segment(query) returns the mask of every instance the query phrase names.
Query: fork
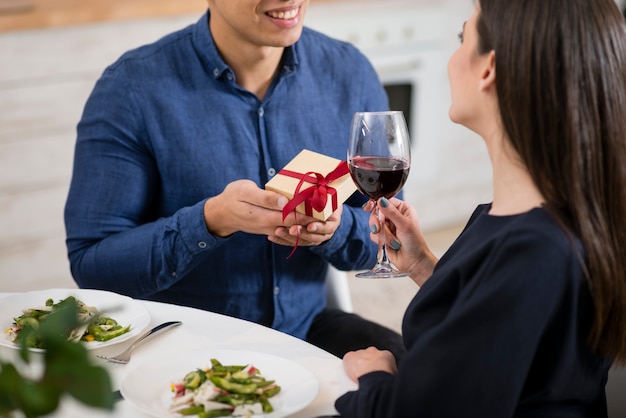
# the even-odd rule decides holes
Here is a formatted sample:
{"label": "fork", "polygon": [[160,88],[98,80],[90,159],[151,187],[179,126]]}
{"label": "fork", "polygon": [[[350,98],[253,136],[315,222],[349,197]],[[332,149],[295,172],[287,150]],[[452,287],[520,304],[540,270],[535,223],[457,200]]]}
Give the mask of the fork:
{"label": "fork", "polygon": [[163,323],[153,328],[147,332],[143,334],[132,344],[124,351],[115,356],[107,356],[97,355],[98,358],[104,359],[115,363],[126,364],[129,362],[132,353],[135,348],[141,343],[152,337],[156,336],[170,328],[182,324],[182,321],[172,321]]}

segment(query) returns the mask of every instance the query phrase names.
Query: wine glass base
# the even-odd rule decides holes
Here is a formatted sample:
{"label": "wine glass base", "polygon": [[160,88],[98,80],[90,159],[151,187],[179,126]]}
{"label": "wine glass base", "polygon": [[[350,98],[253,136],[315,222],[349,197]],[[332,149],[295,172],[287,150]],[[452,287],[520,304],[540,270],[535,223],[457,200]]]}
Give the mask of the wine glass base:
{"label": "wine glass base", "polygon": [[355,277],[360,278],[382,279],[408,277],[408,273],[401,272],[393,266],[389,266],[378,264],[372,270],[361,272],[356,274]]}

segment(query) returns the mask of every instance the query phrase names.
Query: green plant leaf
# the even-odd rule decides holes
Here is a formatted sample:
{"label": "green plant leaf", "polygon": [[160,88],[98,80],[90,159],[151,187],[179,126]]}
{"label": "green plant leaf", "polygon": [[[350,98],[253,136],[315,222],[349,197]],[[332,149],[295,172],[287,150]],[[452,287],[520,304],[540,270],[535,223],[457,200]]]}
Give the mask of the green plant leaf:
{"label": "green plant leaf", "polygon": [[15,366],[9,363],[0,362],[0,415],[9,414],[7,413],[17,408],[15,402],[17,394],[16,382],[20,381],[21,377],[15,367]]}
{"label": "green plant leaf", "polygon": [[[44,375],[43,380],[62,389],[73,396],[78,400],[88,405],[111,410],[114,405],[114,400],[111,381],[109,376],[105,369],[93,365],[87,351],[82,345],[60,341],[47,341],[49,347],[45,355],[47,367]],[[65,346],[63,350],[58,349],[59,346]]]}
{"label": "green plant leaf", "polygon": [[20,356],[26,364],[31,360],[26,343],[27,338],[35,338],[42,343],[46,350],[43,357],[44,369],[42,377],[35,381],[21,375],[14,365],[0,361],[0,416],[6,415],[12,411],[20,410],[28,418],[34,418],[49,414],[58,408],[60,399],[65,392],[87,405],[112,410],[115,402],[110,376],[104,368],[94,365],[86,348],[82,345],[68,340],[69,331],[80,325],[78,317],[78,305],[73,298],[52,313],[39,328],[24,327],[21,332],[25,336],[20,347]]}
{"label": "green plant leaf", "polygon": [[27,418],[38,417],[49,414],[57,409],[60,396],[60,392],[58,388],[39,382],[32,381],[21,376],[13,364],[6,363],[1,363],[0,378],[0,414],[8,414],[10,411],[21,410]]}
{"label": "green plant leaf", "polygon": [[40,382],[34,382],[26,380],[22,384],[19,390],[20,400],[20,408],[25,414],[27,418],[44,416],[53,412],[58,408],[61,391],[53,386]]}

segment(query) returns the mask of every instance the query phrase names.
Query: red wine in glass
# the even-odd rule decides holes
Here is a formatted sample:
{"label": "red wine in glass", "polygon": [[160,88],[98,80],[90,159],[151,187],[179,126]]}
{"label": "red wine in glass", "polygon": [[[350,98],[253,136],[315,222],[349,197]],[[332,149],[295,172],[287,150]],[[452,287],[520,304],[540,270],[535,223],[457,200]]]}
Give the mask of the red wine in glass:
{"label": "red wine in glass", "polygon": [[357,157],[351,159],[349,166],[352,178],[360,192],[374,200],[378,200],[382,197],[390,198],[396,195],[402,188],[408,177],[410,165],[403,159],[396,157]]}

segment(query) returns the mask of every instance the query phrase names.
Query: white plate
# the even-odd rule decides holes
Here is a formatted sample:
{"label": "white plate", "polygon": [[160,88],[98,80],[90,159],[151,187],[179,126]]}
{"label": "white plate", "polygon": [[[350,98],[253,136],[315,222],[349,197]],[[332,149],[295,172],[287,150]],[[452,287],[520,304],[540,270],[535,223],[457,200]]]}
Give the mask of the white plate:
{"label": "white plate", "polygon": [[172,397],[171,383],[181,380],[187,372],[210,365],[210,359],[215,358],[225,365],[240,365],[253,364],[267,380],[275,380],[282,390],[270,400],[275,412],[256,416],[266,418],[277,418],[284,417],[299,411],[309,405],[316,398],[319,388],[319,383],[312,373],[298,364],[283,358],[258,352],[216,349],[207,349],[197,351],[172,353],[174,359],[170,361],[155,361],[136,367],[125,376],[121,383],[121,392],[124,398],[139,409],[155,417],[181,417],[169,411]]}
{"label": "white plate", "polygon": [[[104,342],[83,342],[85,347],[92,350],[114,345],[133,338],[145,331],[150,323],[150,314],[140,302],[129,297],[106,291],[87,289],[50,289],[45,290],[14,294],[0,299],[0,330],[4,331],[14,323],[13,319],[21,315],[22,310],[44,305],[47,298],[52,298],[55,303],[70,296],[73,296],[88,305],[93,306],[99,311],[114,319],[122,326],[131,325],[130,331],[120,336]],[[0,346],[18,349],[18,345],[6,339],[4,335],[0,335]],[[30,351],[41,352],[45,350],[31,347]]]}

